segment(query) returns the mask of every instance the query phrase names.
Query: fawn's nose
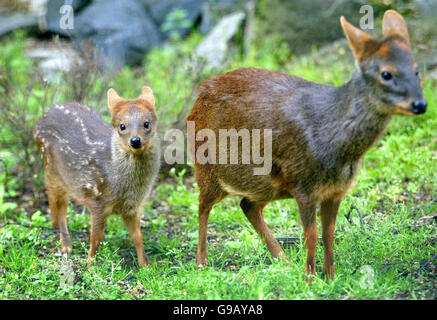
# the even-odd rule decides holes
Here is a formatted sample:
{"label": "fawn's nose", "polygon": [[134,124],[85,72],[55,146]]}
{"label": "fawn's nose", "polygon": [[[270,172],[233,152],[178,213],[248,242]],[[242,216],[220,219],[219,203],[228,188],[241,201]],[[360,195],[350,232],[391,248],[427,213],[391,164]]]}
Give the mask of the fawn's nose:
{"label": "fawn's nose", "polygon": [[130,145],[135,149],[139,149],[141,146],[141,141],[140,137],[136,136],[135,136],[130,139]]}
{"label": "fawn's nose", "polygon": [[425,113],[427,109],[427,101],[424,99],[420,99],[415,101],[412,103],[412,109],[413,113],[417,115]]}

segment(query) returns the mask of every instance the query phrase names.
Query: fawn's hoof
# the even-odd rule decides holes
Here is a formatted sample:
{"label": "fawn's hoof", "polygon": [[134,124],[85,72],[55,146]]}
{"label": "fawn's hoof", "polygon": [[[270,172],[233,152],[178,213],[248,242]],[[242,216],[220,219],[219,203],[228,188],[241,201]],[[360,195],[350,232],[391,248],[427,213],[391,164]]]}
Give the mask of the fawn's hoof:
{"label": "fawn's hoof", "polygon": [[140,266],[140,268],[146,269],[150,269],[150,264],[148,260],[144,260],[146,261],[138,261],[138,262]]}
{"label": "fawn's hoof", "polygon": [[205,267],[206,267],[207,264],[206,259],[201,259],[203,260],[198,259],[200,260],[196,260],[196,268],[199,269]]}
{"label": "fawn's hoof", "polygon": [[207,265],[207,256],[206,254],[202,252],[198,252],[196,256],[196,266],[198,269]]}
{"label": "fawn's hoof", "polygon": [[86,261],[87,267],[87,269],[90,269],[93,265],[94,259],[91,257],[92,258],[88,257]]}
{"label": "fawn's hoof", "polygon": [[72,251],[71,246],[61,246],[61,253],[66,254],[71,254]]}

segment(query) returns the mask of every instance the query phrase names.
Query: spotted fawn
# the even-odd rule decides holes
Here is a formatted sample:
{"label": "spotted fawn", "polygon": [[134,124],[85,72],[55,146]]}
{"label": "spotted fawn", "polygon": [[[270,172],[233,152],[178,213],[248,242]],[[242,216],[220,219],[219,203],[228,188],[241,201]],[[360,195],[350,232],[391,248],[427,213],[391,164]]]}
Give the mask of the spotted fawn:
{"label": "spotted fawn", "polygon": [[108,92],[108,104],[111,115],[111,126],[107,125],[97,113],[85,105],[74,102],[63,104],[54,104],[37,122],[34,132],[34,138],[42,155],[45,168],[45,182],[50,210],[52,227],[60,232],[62,253],[71,253],[71,246],[67,223],[67,206],[69,197],[88,208],[91,214],[91,222],[90,247],[88,255],[88,263],[95,254],[104,236],[104,230],[107,218],[112,214],[121,215],[136,248],[138,261],[141,266],[148,266],[148,259],[144,252],[140,223],[142,204],[150,192],[160,167],[160,150],[156,127],[157,121],[152,90],[145,86],[137,99],[122,99],[112,87]]}
{"label": "spotted fawn", "polygon": [[[296,200],[303,227],[307,256],[305,268],[306,274],[316,274],[315,255],[318,236],[316,213],[319,205],[323,236],[324,256],[323,272],[329,278],[334,278],[333,242],[336,217],[341,201],[353,184],[362,164],[363,156],[382,135],[387,125],[394,115],[419,115],[426,111],[427,103],[422,94],[421,83],[417,65],[413,60],[406,23],[400,14],[392,10],[387,10],[383,19],[383,40],[379,41],[351,24],[342,16],[340,20],[358,69],[350,81],[339,87],[314,83],[288,74],[252,68],[237,70],[207,79],[199,87],[199,94],[188,120],[195,123],[195,134],[206,127],[218,133],[219,129],[272,129],[272,165],[269,175],[253,175],[256,164],[220,164],[217,158],[204,164],[195,161],[195,177],[199,187],[199,241],[196,259],[198,266],[207,264],[207,228],[209,213],[213,206],[229,194],[242,198],[240,205],[245,215],[266,244],[273,257],[282,257],[288,261],[283,250],[269,229],[263,217],[263,208],[273,200],[292,198]],[[195,141],[194,152],[207,142]]]}

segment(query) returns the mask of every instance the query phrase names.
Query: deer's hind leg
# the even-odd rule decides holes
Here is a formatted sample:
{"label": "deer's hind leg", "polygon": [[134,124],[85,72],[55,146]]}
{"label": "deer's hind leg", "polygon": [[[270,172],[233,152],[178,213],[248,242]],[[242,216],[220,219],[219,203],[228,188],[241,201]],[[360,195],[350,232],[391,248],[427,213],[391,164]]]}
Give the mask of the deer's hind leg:
{"label": "deer's hind leg", "polygon": [[[199,186],[200,191],[199,198],[199,210],[198,214],[199,224],[199,232],[198,230],[199,237],[198,244],[198,248],[196,256],[196,263],[197,267],[205,266],[207,262],[207,236],[209,215],[212,208],[215,204],[224,198],[226,194],[220,187],[215,178],[209,178],[208,181],[210,183],[203,184],[198,182],[202,182],[202,179],[197,179]],[[198,168],[197,175],[200,170]]]}
{"label": "deer's hind leg", "polygon": [[290,261],[267,225],[264,219],[263,210],[266,204],[262,203],[253,202],[247,199],[248,198],[243,198],[240,203],[240,207],[241,207],[245,215],[248,219],[258,234],[261,238],[266,244],[268,249],[274,258],[283,258],[286,262],[290,263]]}
{"label": "deer's hind leg", "polygon": [[98,206],[92,205],[87,206],[91,214],[91,224],[90,243],[90,247],[88,255],[87,263],[89,267],[91,264],[91,259],[96,253],[99,248],[102,241],[104,237],[104,231],[106,224],[107,216],[102,208]]}
{"label": "deer's hind leg", "polygon": [[61,252],[64,253],[70,254],[72,250],[71,247],[71,242],[67,222],[67,213],[68,199],[67,195],[64,191],[57,188],[50,187],[50,181],[47,181],[47,192],[49,204],[51,218],[51,222],[52,228],[56,229],[59,233],[61,241]]}

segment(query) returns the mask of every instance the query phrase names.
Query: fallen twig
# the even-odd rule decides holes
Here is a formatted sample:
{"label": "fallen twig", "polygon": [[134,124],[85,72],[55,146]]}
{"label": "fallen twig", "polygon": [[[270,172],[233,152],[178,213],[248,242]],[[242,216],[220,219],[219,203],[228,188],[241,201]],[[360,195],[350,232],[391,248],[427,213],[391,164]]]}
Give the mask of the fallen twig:
{"label": "fallen twig", "polygon": [[[386,263],[382,265],[386,266],[378,272],[378,276],[379,275],[384,272],[387,271],[396,265],[403,264],[414,264],[419,263],[420,266],[418,270],[416,271],[420,271],[420,270],[425,268],[431,264],[437,257],[437,254],[435,254],[435,255],[426,261],[427,262],[422,263],[411,261],[401,261],[390,263]],[[401,275],[405,273],[405,271],[401,273]]]}
{"label": "fallen twig", "polygon": [[384,272],[390,269],[395,266],[395,265],[408,263],[409,264],[414,264],[417,262],[407,261],[397,261],[399,262],[387,263],[383,264],[385,267],[378,272],[378,276],[379,275]]}
{"label": "fallen twig", "polygon": [[[298,242],[299,244],[302,240],[302,238],[300,237],[278,237],[275,239],[283,245],[281,246],[283,246],[287,248],[297,244]],[[320,238],[319,236],[319,240],[322,240],[321,236]],[[323,244],[321,241],[320,243],[323,245]]]}
{"label": "fallen twig", "polygon": [[[418,216],[417,215],[417,212],[416,214],[414,217],[415,221],[416,221],[421,217],[423,213],[427,211],[431,206],[433,203],[437,201],[437,198],[433,198],[435,199],[432,199],[424,209],[422,209],[422,210]],[[416,219],[416,215],[418,217]]]}
{"label": "fallen twig", "polygon": [[360,217],[361,228],[363,232],[364,230],[365,232],[363,216],[361,212],[357,206],[353,205],[351,205],[350,209],[346,215],[346,218],[350,224],[352,224],[352,220],[350,219],[350,215],[353,210],[356,210],[358,213]]}
{"label": "fallen twig", "polygon": [[432,262],[437,258],[437,254],[436,253],[433,257],[428,260],[423,264],[420,266],[419,270],[424,268],[431,264],[431,262]]}
{"label": "fallen twig", "polygon": [[281,243],[284,247],[289,247],[298,243],[302,240],[301,239],[300,237],[277,237],[276,240]]}
{"label": "fallen twig", "polygon": [[414,220],[413,224],[415,233],[421,226],[423,226],[427,224],[432,220],[437,220],[437,212],[430,215],[418,218],[419,219]]}

